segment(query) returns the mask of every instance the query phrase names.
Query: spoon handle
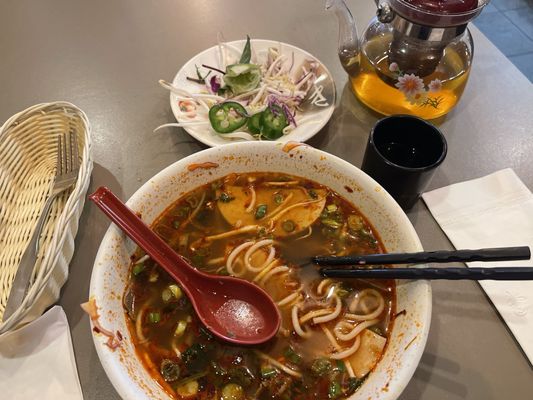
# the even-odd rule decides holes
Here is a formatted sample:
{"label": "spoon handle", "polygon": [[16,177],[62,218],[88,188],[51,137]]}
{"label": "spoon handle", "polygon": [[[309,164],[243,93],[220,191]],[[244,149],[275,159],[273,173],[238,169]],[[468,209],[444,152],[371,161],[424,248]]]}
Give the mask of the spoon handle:
{"label": "spoon handle", "polygon": [[490,248],[483,249],[471,250],[435,251],[412,253],[398,253],[359,255],[345,256],[318,256],[313,258],[313,262],[320,265],[366,265],[389,264],[442,263],[452,262],[493,261],[502,261],[525,260],[530,259],[531,253],[528,246],[516,247]]}
{"label": "spoon handle", "polygon": [[177,281],[182,284],[186,292],[190,279],[188,272],[196,272],[184,259],[171,248],[157,235],[130,209],[106,187],[100,187],[92,194],[89,197],[101,210],[137,244],[158,264],[164,269]]}
{"label": "spoon handle", "polygon": [[533,267],[516,267],[472,268],[414,268],[368,268],[346,269],[330,269],[324,268],[320,269],[320,273],[324,276],[334,278],[376,279],[405,279],[416,280],[420,279],[429,280],[497,280],[510,281],[533,280]]}

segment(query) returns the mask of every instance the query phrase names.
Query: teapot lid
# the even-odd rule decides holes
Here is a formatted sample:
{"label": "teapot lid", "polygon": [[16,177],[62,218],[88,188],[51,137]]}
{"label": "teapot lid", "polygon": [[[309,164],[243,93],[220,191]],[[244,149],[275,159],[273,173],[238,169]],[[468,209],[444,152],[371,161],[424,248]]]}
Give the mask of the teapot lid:
{"label": "teapot lid", "polygon": [[488,3],[490,0],[392,0],[388,0],[392,9],[398,14],[404,18],[417,24],[435,27],[448,27],[466,24],[477,16]]}

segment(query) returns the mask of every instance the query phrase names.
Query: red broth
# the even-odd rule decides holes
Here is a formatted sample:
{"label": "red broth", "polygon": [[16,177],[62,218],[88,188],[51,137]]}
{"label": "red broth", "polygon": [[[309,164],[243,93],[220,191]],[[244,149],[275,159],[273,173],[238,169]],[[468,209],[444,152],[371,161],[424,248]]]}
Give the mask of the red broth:
{"label": "red broth", "polygon": [[[382,356],[394,318],[395,304],[395,289],[393,281],[349,280],[322,279],[313,266],[300,267],[316,255],[368,254],[385,251],[379,236],[358,209],[328,188],[303,178],[273,173],[232,174],[205,185],[181,197],[153,223],[153,230],[196,267],[212,274],[232,274],[255,282],[266,290],[278,304],[282,317],[282,326],[276,337],[267,344],[251,348],[229,345],[216,339],[201,325],[188,300],[179,287],[163,270],[139,250],[132,256],[129,284],[124,295],[124,307],[130,323],[130,332],[139,357],[154,378],[173,399],[247,399],[345,399],[357,390]],[[237,308],[244,318],[253,318],[253,310],[241,310],[238,304],[228,304],[233,312]],[[220,309],[221,315],[229,310]]]}

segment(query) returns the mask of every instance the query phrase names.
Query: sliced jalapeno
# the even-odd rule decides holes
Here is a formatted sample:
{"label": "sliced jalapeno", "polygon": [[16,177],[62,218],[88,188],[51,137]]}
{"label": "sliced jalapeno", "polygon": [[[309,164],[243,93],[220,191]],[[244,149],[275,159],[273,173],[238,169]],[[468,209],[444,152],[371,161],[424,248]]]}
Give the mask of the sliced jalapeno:
{"label": "sliced jalapeno", "polygon": [[260,134],[263,125],[262,124],[262,112],[260,112],[253,115],[249,118],[247,126],[248,126],[249,131],[253,134]]}
{"label": "sliced jalapeno", "polygon": [[217,104],[211,107],[209,111],[209,120],[214,130],[219,133],[229,133],[234,131],[246,124],[247,120],[248,120],[246,110],[242,105],[236,102],[227,101],[223,103]]}
{"label": "sliced jalapeno", "polygon": [[276,105],[272,105],[265,109],[262,113],[262,117],[261,121],[263,125],[261,131],[262,136],[269,140],[274,140],[280,138],[283,134],[283,129],[289,125],[289,123],[281,107]]}

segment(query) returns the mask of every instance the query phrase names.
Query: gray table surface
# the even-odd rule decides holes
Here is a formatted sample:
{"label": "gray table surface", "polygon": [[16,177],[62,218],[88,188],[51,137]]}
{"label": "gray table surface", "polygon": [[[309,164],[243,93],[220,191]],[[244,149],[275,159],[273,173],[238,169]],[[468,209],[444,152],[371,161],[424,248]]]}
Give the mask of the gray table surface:
{"label": "gray table surface", "polygon": [[[263,1],[160,0],[156,1],[6,0],[0,2],[0,121],[35,103],[58,100],[71,101],[86,111],[93,126],[94,166],[90,191],[101,185],[107,185],[125,200],[147,180],[172,162],[205,148],[181,130],[152,133],[154,127],[173,120],[166,91],[157,86],[158,78],[171,79],[182,64],[201,50],[213,45],[220,30],[228,40],[242,39],[246,35],[288,42],[310,51],[328,66],[337,84],[338,104],[330,123],[308,143],[344,158],[359,167],[369,130],[378,117],[360,105],[350,91],[345,74],[336,57],[337,27],[332,15],[326,14],[321,0]],[[533,395],[533,370],[514,339],[476,282],[440,282],[434,284],[434,310],[431,329],[425,352],[417,371],[400,399],[531,399]],[[533,190],[533,154],[533,85],[476,29],[471,27],[475,40],[475,60],[469,83],[460,104],[441,125],[449,144],[448,156],[431,183],[431,189],[480,176],[511,166],[529,188]],[[92,342],[88,319],[78,306],[87,299],[92,266],[100,241],[110,223],[93,205],[86,204],[81,220],[68,281],[63,289],[60,302],[68,315],[81,384],[86,400],[119,398],[101,367]],[[408,213],[426,249],[450,249],[451,245],[422,202]],[[350,6],[362,29],[372,15],[374,8],[372,0],[352,0]]]}

